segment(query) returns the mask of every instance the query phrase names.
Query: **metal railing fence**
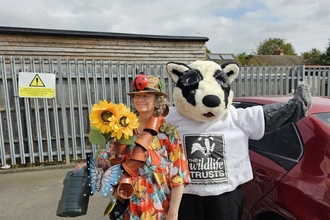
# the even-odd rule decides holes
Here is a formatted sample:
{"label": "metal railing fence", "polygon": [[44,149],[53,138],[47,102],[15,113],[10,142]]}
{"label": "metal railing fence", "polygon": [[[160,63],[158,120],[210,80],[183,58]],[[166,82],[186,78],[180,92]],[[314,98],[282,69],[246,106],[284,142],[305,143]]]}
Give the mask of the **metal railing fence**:
{"label": "metal railing fence", "polygon": [[[73,60],[60,58],[52,59],[35,58],[23,59],[0,57],[0,156],[1,164],[33,164],[57,161],[68,163],[72,160],[85,159],[85,153],[96,152],[95,146],[89,143],[88,138],[89,128],[89,113],[93,104],[105,99],[117,103],[123,103],[130,107],[131,100],[126,94],[130,89],[130,81],[140,70],[159,77],[165,86],[165,90],[169,95],[169,101],[173,104],[172,95],[173,83],[166,73],[165,64],[119,62],[96,60]],[[303,66],[270,67],[242,67],[239,75],[232,84],[232,88],[236,96],[285,95],[293,92],[298,82],[303,80],[311,85],[312,94],[319,96],[330,96],[329,78],[330,78],[329,68],[325,67],[312,68]],[[56,75],[56,97],[51,99],[41,98],[19,98],[18,77],[19,72],[51,73]]]}

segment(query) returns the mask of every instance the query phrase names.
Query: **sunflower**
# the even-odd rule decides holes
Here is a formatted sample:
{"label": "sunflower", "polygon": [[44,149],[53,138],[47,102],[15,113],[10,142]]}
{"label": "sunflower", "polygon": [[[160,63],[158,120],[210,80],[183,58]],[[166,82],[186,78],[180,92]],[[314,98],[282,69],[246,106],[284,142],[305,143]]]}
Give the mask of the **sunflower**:
{"label": "sunflower", "polygon": [[129,109],[125,107],[121,113],[116,119],[111,118],[111,123],[113,126],[113,130],[111,136],[111,137],[115,137],[118,140],[122,139],[120,138],[128,139],[133,136],[133,130],[137,128],[138,128],[139,125],[137,116],[133,113],[129,111]]}
{"label": "sunflower", "polygon": [[117,103],[117,108],[119,113],[124,114],[130,113],[131,112],[129,108],[125,105],[123,103],[119,103],[118,105]]}
{"label": "sunflower", "polygon": [[107,102],[106,100],[101,100],[98,104],[94,104],[90,113],[89,117],[91,124],[91,126],[95,127],[100,130],[103,134],[107,133],[111,133],[113,130],[111,122],[111,120],[115,120],[119,113],[117,106],[111,102]]}

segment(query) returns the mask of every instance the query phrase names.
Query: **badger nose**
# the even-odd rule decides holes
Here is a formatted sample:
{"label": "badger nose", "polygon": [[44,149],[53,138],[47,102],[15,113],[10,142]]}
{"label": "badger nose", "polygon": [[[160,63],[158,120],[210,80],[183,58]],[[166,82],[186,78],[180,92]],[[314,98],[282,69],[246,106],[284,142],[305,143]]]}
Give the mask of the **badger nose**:
{"label": "badger nose", "polygon": [[205,96],[202,100],[203,104],[207,107],[215,107],[219,106],[221,102],[218,96],[212,95],[209,95]]}

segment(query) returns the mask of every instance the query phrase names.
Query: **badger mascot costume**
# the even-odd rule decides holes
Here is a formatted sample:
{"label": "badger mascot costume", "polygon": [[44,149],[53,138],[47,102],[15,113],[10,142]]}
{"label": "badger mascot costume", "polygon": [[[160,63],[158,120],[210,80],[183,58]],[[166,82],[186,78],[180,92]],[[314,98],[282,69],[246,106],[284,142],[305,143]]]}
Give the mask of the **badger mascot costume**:
{"label": "badger mascot costume", "polygon": [[184,146],[188,161],[191,179],[191,183],[185,187],[179,211],[179,220],[235,220],[241,219],[243,208],[243,194],[241,185],[253,178],[252,170],[248,152],[248,139],[258,140],[263,137],[265,133],[271,132],[277,128],[292,122],[296,122],[305,117],[311,105],[311,97],[308,85],[299,84],[294,97],[285,103],[279,103],[261,106],[256,106],[244,109],[237,109],[232,106],[233,94],[230,85],[239,72],[239,67],[233,63],[228,63],[221,65],[211,61],[196,61],[188,65],[172,62],[166,65],[167,71],[176,85],[173,92],[174,107],[170,107],[170,113],[166,118],[169,123],[177,125],[178,131]]}

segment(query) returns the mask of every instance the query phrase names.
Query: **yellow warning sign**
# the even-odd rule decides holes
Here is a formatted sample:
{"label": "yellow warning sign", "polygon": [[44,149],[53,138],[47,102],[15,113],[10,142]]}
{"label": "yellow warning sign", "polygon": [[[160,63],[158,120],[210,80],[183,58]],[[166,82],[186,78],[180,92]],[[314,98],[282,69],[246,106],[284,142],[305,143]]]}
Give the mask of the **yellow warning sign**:
{"label": "yellow warning sign", "polygon": [[54,98],[56,95],[56,79],[55,74],[50,73],[46,73],[24,72],[19,72],[19,97],[22,98]]}
{"label": "yellow warning sign", "polygon": [[31,87],[45,87],[45,85],[38,74],[37,73],[29,85]]}
{"label": "yellow warning sign", "polygon": [[20,97],[24,97],[39,98],[54,98],[55,96],[55,89],[53,88],[40,88],[24,87],[20,87]]}

